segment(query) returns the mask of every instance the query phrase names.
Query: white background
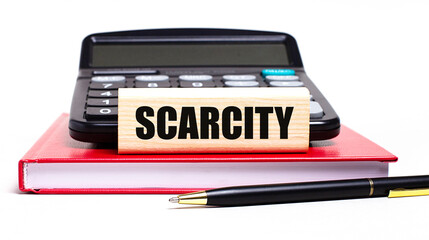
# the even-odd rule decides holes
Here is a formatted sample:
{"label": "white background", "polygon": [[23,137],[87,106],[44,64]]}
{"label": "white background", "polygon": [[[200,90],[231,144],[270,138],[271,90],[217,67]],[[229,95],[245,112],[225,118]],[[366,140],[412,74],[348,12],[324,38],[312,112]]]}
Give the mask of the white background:
{"label": "white background", "polygon": [[297,39],[307,73],[335,108],[343,123],[379,144],[399,157],[399,161],[391,165],[390,176],[429,174],[428,140],[429,134],[428,92],[429,68],[429,5],[423,1],[285,1],[137,1],[12,1],[1,4],[0,15],[1,140],[0,163],[0,239],[180,239],[184,238],[219,239],[428,239],[429,197],[390,199],[385,198],[227,208],[181,208],[167,202],[170,195],[40,195],[19,193],[17,182],[17,162],[38,138],[62,112],[68,112],[77,73],[81,41],[86,35],[97,32],[155,28],[201,27],[270,30],[290,33]]}

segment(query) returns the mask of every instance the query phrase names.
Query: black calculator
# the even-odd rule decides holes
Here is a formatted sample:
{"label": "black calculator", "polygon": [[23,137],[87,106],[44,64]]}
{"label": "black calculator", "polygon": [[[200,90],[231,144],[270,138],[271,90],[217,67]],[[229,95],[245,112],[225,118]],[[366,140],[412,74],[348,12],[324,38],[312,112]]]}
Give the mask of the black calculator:
{"label": "black calculator", "polygon": [[307,87],[311,93],[310,110],[310,140],[325,140],[337,136],[340,131],[340,120],[332,107],[310,79],[306,75],[295,39],[290,34],[275,32],[222,29],[156,29],[92,34],[83,39],[79,71],[72,102],[69,124],[70,134],[75,140],[98,143],[117,143],[118,95],[118,88],[152,88],[154,92],[158,88],[214,88],[265,87]]}

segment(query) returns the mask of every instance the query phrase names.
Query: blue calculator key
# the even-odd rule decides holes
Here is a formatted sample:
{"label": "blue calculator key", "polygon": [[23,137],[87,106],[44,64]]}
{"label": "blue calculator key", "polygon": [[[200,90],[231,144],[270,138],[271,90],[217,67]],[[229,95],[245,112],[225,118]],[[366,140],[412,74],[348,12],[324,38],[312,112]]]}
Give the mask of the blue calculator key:
{"label": "blue calculator key", "polygon": [[295,75],[295,70],[289,69],[263,69],[261,73],[263,77],[270,75]]}

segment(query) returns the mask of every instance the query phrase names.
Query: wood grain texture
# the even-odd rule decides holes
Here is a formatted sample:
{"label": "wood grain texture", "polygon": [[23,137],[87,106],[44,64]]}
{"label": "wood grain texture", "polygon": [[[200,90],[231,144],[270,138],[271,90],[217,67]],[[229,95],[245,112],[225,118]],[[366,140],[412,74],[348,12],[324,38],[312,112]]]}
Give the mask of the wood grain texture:
{"label": "wood grain texture", "polygon": [[[307,152],[309,144],[309,91],[305,88],[166,88],[152,89],[148,88],[128,89],[119,89],[118,136],[118,153],[123,154],[184,153],[231,153],[294,152]],[[162,139],[155,133],[153,138],[145,140],[138,138],[135,129],[143,127],[136,119],[136,110],[142,106],[149,106],[154,110],[155,116],[146,118],[156,125],[158,109],[165,106],[172,106],[177,111],[177,121],[166,121],[167,126],[176,126],[179,130],[179,125],[182,107],[195,107],[198,134],[200,138],[200,107],[216,107],[219,112],[219,139],[190,139],[189,134],[186,139],[178,139],[177,135],[171,139]],[[269,139],[260,139],[260,114],[253,113],[253,139],[244,139],[244,107],[282,107],[284,113],[286,107],[294,107],[288,127],[288,139],[280,139],[280,126],[275,111],[269,115]],[[229,106],[234,106],[240,109],[243,115],[241,121],[231,121],[231,127],[242,126],[242,134],[236,139],[226,139],[222,133],[222,111]],[[209,136],[211,136],[211,128],[209,128]]]}

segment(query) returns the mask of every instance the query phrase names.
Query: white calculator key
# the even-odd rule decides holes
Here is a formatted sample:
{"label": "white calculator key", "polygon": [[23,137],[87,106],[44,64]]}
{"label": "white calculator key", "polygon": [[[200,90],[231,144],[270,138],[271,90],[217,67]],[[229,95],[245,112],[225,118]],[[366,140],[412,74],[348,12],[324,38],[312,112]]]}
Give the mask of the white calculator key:
{"label": "white calculator key", "polygon": [[181,75],[180,77],[179,75],[179,80],[186,81],[210,81],[214,78],[210,75]]}
{"label": "white calculator key", "polygon": [[297,81],[273,81],[269,82],[269,85],[273,87],[300,87],[304,86],[303,82]]}
{"label": "white calculator key", "polygon": [[323,111],[323,110],[319,103],[314,101],[310,101],[310,118],[322,118],[324,114]]}
{"label": "white calculator key", "polygon": [[140,75],[142,76],[137,76],[135,77],[136,81],[146,81],[150,82],[163,81],[167,81],[169,78],[169,76],[165,75]]}
{"label": "white calculator key", "polygon": [[224,75],[223,78],[225,81],[254,81],[256,80],[256,76],[252,75]]}
{"label": "white calculator key", "polygon": [[255,87],[259,86],[259,83],[256,81],[226,81],[225,84],[226,86],[231,87]]}
{"label": "white calculator key", "polygon": [[93,82],[120,82],[125,81],[125,77],[123,76],[95,76],[97,77],[92,77],[91,80]]}
{"label": "white calculator key", "polygon": [[199,82],[192,82],[192,86],[195,87],[202,87],[203,85],[203,83]]}
{"label": "white calculator key", "polygon": [[293,75],[269,75],[264,78],[268,81],[299,81],[299,76]]}

